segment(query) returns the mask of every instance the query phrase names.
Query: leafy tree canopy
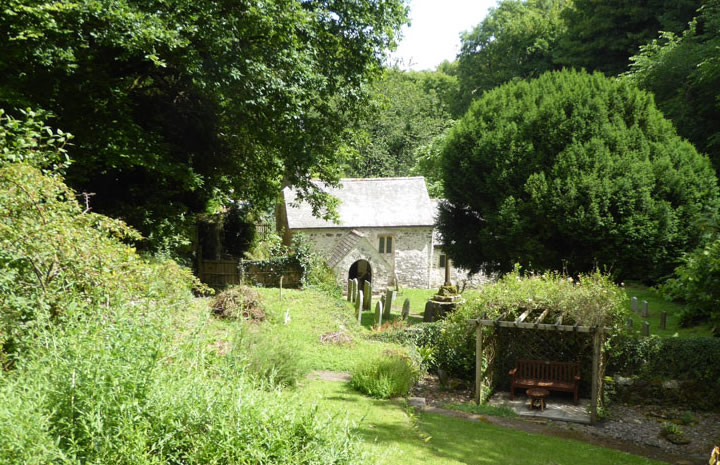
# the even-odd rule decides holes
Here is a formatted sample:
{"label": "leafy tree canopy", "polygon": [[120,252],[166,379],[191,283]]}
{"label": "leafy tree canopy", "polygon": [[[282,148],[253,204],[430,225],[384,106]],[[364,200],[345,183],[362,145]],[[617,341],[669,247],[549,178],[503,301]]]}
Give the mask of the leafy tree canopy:
{"label": "leafy tree canopy", "polygon": [[660,30],[678,33],[684,30],[703,2],[699,0],[576,0],[561,13],[568,30],[563,37],[555,54],[555,61],[562,65],[596,71],[601,71],[610,75],[620,74],[628,68],[629,57],[636,53],[640,46],[656,38]]}
{"label": "leafy tree canopy", "polygon": [[378,81],[373,87],[375,110],[374,116],[362,125],[356,148],[356,155],[350,162],[345,174],[355,177],[372,177],[407,176],[415,164],[417,148],[428,143],[451,124],[450,110],[457,92],[457,80],[453,77],[440,72],[404,72],[391,68],[385,72],[382,80]]}
{"label": "leafy tree canopy", "polygon": [[701,151],[709,155],[716,170],[720,168],[720,59],[718,52],[720,45],[720,1],[714,0],[706,3],[700,10],[700,14],[680,37],[668,31],[660,39],[642,47],[639,54],[631,58],[632,62],[627,77],[643,88],[653,92],[658,106],[663,112],[676,126],[679,134],[687,138]]}
{"label": "leafy tree canopy", "polygon": [[379,71],[385,50],[394,44],[396,33],[408,16],[403,0],[314,1],[246,0],[213,1],[171,0],[79,0],[71,3],[42,0],[7,0],[0,12],[0,106],[15,116],[25,107],[46,109],[56,115],[55,124],[75,135],[70,153],[74,161],[67,173],[67,181],[77,190],[95,193],[93,209],[123,218],[150,237],[171,236],[184,214],[201,211],[209,199],[230,195],[262,205],[271,202],[282,183],[297,185],[318,207],[323,199],[308,180],[315,175],[333,183],[340,175],[337,149],[350,137],[347,129],[364,111],[366,81]]}
{"label": "leafy tree canopy", "polygon": [[717,180],[708,159],[698,153],[692,145],[678,136],[670,122],[657,110],[650,95],[630,84],[596,74],[565,70],[545,74],[536,80],[507,84],[485,93],[458,123],[449,136],[443,152],[443,179],[447,202],[441,209],[439,229],[445,239],[447,251],[457,265],[469,268],[507,271],[516,262],[532,269],[566,269],[572,273],[606,265],[624,277],[654,279],[669,273],[681,253],[697,246],[701,235],[693,223],[706,212],[716,212],[718,204]]}
{"label": "leafy tree canopy", "polygon": [[496,8],[492,8],[486,18],[471,31],[462,35],[461,51],[458,56],[457,72],[461,88],[461,113],[465,112],[474,98],[479,98],[482,92],[514,79],[519,79],[536,77],[545,72],[556,68],[552,59],[555,46],[564,29],[560,14],[568,0],[501,0]]}

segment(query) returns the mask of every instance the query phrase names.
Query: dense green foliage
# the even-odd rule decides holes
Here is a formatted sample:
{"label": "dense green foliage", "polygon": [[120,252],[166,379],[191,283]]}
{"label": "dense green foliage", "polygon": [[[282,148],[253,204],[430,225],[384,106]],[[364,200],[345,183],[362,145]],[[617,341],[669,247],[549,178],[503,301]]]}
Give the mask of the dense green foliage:
{"label": "dense green foliage", "polygon": [[443,179],[447,201],[441,208],[439,224],[448,254],[459,267],[507,271],[517,262],[534,269],[566,269],[572,273],[591,270],[597,266],[608,267],[620,276],[652,280],[671,272],[680,254],[697,246],[702,236],[695,224],[704,214],[716,212],[718,200],[717,179],[708,160],[677,135],[673,127],[656,108],[651,96],[628,83],[585,72],[565,71],[548,73],[533,81],[507,84],[484,94],[451,132],[443,153]]}
{"label": "dense green foliage", "polygon": [[474,99],[479,98],[483,92],[509,81],[537,77],[543,73],[557,68],[553,61],[553,53],[565,27],[560,17],[560,13],[568,2],[567,0],[504,0],[499,2],[497,8],[491,8],[486,18],[471,31],[462,35],[461,49],[457,59],[457,72],[461,90],[461,108],[463,113]]}
{"label": "dense green foliage", "polygon": [[452,123],[449,112],[450,104],[443,99],[453,99],[452,95],[457,93],[457,80],[440,72],[403,72],[392,69],[385,72],[383,78],[373,85],[372,92],[375,99],[376,111],[372,118],[365,122],[361,128],[361,135],[356,143],[356,156],[351,159],[345,174],[351,177],[375,177],[406,176],[415,163],[416,149],[429,142]]}
{"label": "dense green foliage", "polygon": [[[242,350],[228,357],[221,356],[206,338],[209,314],[203,305],[204,319],[187,313],[203,303],[192,296],[191,289],[200,287],[189,271],[170,261],[148,261],[125,242],[138,236],[126,224],[84,210],[73,191],[50,168],[45,174],[28,163],[41,162],[34,154],[47,153],[50,160],[63,160],[59,136],[39,137],[34,119],[23,121],[3,120],[3,157],[0,161],[0,339],[0,405],[0,464],[116,464],[299,463],[362,463],[348,431],[319,419],[313,411],[287,399],[273,386],[286,383],[284,369],[254,376],[254,366]],[[258,389],[258,383],[271,389]]]}
{"label": "dense green foliage", "polygon": [[[477,318],[483,314],[490,320],[504,314],[506,319],[514,319],[527,310],[531,310],[529,321],[547,309],[546,321],[555,321],[558,315],[563,314],[563,324],[598,325],[617,328],[622,326],[629,309],[624,291],[613,283],[609,277],[598,272],[579,276],[576,280],[556,273],[547,273],[540,275],[524,275],[517,270],[507,274],[494,283],[485,285],[466,303],[442,321],[413,326],[379,335],[381,339],[395,342],[410,343],[418,347],[433,347],[434,368],[440,368],[453,375],[472,380],[475,366],[475,333],[468,324],[468,320]],[[523,338],[514,340],[515,351],[530,350],[522,341],[531,340],[528,333]]]}
{"label": "dense green foliage", "polygon": [[714,333],[720,331],[720,238],[716,237],[705,245],[685,255],[682,260],[682,264],[676,268],[673,277],[664,283],[661,289],[666,294],[674,299],[682,301],[686,304],[686,310],[682,317],[681,324],[687,325],[709,319],[714,328]]}
{"label": "dense green foliage", "polygon": [[376,359],[366,361],[358,366],[352,373],[351,384],[354,388],[370,396],[384,399],[407,395],[410,389],[420,376],[420,368],[414,364],[412,359],[402,353],[388,353]]}
{"label": "dense green foliage", "polygon": [[706,2],[700,10],[697,19],[679,36],[670,32],[664,33],[660,40],[655,40],[643,47],[639,53],[633,57],[628,78],[655,94],[657,105],[676,126],[679,134],[692,142],[698,150],[709,155],[716,169],[720,168],[720,62],[717,51],[720,44],[720,2],[714,0]]}
{"label": "dense green foliage", "polygon": [[190,224],[190,214],[203,210],[209,200],[229,196],[254,202],[257,207],[274,201],[281,184],[294,184],[316,204],[324,199],[308,180],[314,176],[333,182],[339,177],[340,153],[351,135],[348,129],[365,111],[367,81],[378,73],[386,49],[394,44],[396,32],[406,20],[406,8],[402,0],[259,1],[123,0],[82,0],[74,2],[8,0],[0,10],[0,107],[18,117],[19,110],[30,106],[54,112],[57,126],[75,135],[67,181],[77,190],[93,193],[93,210],[122,218],[141,231],[156,248],[177,248],[188,244],[186,227]]}
{"label": "dense green foliage", "polygon": [[636,53],[639,47],[656,38],[659,31],[668,31],[678,33],[684,30],[703,2],[699,0],[575,0],[561,13],[567,29],[554,55],[557,63],[566,66],[586,69],[590,71],[601,71],[610,75],[617,75],[626,70],[629,64],[629,57]]}

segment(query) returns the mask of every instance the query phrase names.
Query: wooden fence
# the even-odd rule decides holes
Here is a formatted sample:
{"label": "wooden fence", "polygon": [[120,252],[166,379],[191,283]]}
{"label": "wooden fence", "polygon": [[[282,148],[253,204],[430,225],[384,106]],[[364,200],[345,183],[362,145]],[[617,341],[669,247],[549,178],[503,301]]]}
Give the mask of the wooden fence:
{"label": "wooden fence", "polygon": [[215,288],[223,288],[232,285],[240,284],[240,277],[238,267],[239,263],[239,259],[213,260],[204,260],[200,259],[198,263],[198,277],[204,283]]}
{"label": "wooden fence", "polygon": [[281,275],[283,279],[283,287],[290,288],[297,288],[301,287],[302,271],[298,266],[288,265],[282,269],[267,266],[263,266],[262,262],[249,262],[244,268],[244,273],[242,277],[239,269],[240,259],[208,260],[201,259],[198,263],[198,277],[204,283],[214,288],[223,288],[243,282],[253,285],[265,287],[279,287]]}

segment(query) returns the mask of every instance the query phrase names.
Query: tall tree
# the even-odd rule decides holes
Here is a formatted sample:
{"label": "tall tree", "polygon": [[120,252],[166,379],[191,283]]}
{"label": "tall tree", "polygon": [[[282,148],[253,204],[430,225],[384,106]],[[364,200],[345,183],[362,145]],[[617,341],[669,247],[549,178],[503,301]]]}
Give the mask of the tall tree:
{"label": "tall tree", "polygon": [[227,194],[263,205],[271,202],[282,183],[294,184],[319,206],[323,198],[308,180],[315,175],[333,183],[340,175],[337,151],[348,139],[348,129],[365,109],[367,80],[379,73],[385,50],[393,44],[396,33],[408,16],[403,0],[314,1],[248,0],[79,0],[71,3],[42,0],[5,0],[0,11],[0,104],[11,114],[26,106],[53,111],[56,125],[75,134],[67,180],[75,189],[95,193],[92,206],[97,211],[124,218],[150,237],[167,236],[183,215],[202,210],[209,199]]}
{"label": "tall tree", "polygon": [[395,69],[386,70],[382,79],[373,86],[375,109],[374,116],[361,126],[361,136],[357,143],[355,156],[350,162],[345,174],[356,177],[372,177],[407,176],[415,164],[417,148],[429,142],[451,125],[450,108],[457,91],[457,82],[455,78],[439,72],[405,72]]}
{"label": "tall tree", "polygon": [[662,38],[642,47],[639,54],[631,58],[632,62],[627,78],[655,94],[657,105],[676,126],[679,134],[688,139],[701,151],[709,155],[716,170],[720,170],[720,59],[718,53],[720,46],[720,0],[711,0],[699,10],[699,15],[682,35],[678,36],[670,32],[664,33]]}
{"label": "tall tree", "polygon": [[571,272],[586,271],[598,265],[609,267],[621,276],[648,280],[669,274],[682,253],[697,246],[702,235],[694,223],[706,214],[718,211],[718,181],[708,159],[698,153],[690,143],[680,137],[655,106],[651,95],[622,80],[567,70],[544,74],[534,81],[510,83],[485,93],[451,131],[443,151],[443,180],[447,202],[441,209],[439,228],[446,242],[446,249],[457,265],[469,268],[508,271],[517,262],[535,269],[566,269]]}
{"label": "tall tree", "polygon": [[688,23],[695,15],[703,1],[696,0],[574,0],[571,7],[564,10],[562,14],[567,30],[555,55],[555,60],[558,64],[578,68],[584,68],[590,71],[600,71],[609,75],[617,75],[627,70],[629,57],[637,53],[640,46],[656,38],[660,30],[679,33],[685,29]]}
{"label": "tall tree", "polygon": [[511,80],[536,77],[545,72],[557,68],[553,61],[553,50],[564,29],[560,14],[568,0],[501,0],[496,8],[492,8],[486,18],[471,31],[463,34],[461,48],[458,58],[457,72],[461,88],[461,100],[460,113],[466,111],[473,99],[479,98],[483,92]]}

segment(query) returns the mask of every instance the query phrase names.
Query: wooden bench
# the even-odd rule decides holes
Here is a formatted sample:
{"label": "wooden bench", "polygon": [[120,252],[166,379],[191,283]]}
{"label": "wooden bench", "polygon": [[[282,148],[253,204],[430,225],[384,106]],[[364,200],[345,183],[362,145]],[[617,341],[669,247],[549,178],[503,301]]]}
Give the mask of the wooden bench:
{"label": "wooden bench", "polygon": [[574,402],[577,406],[578,400],[578,392],[580,377],[580,364],[576,362],[562,362],[535,360],[516,360],[514,369],[509,372],[511,379],[511,399],[514,399],[514,390],[517,388],[539,388],[556,391],[571,392],[574,394]]}

